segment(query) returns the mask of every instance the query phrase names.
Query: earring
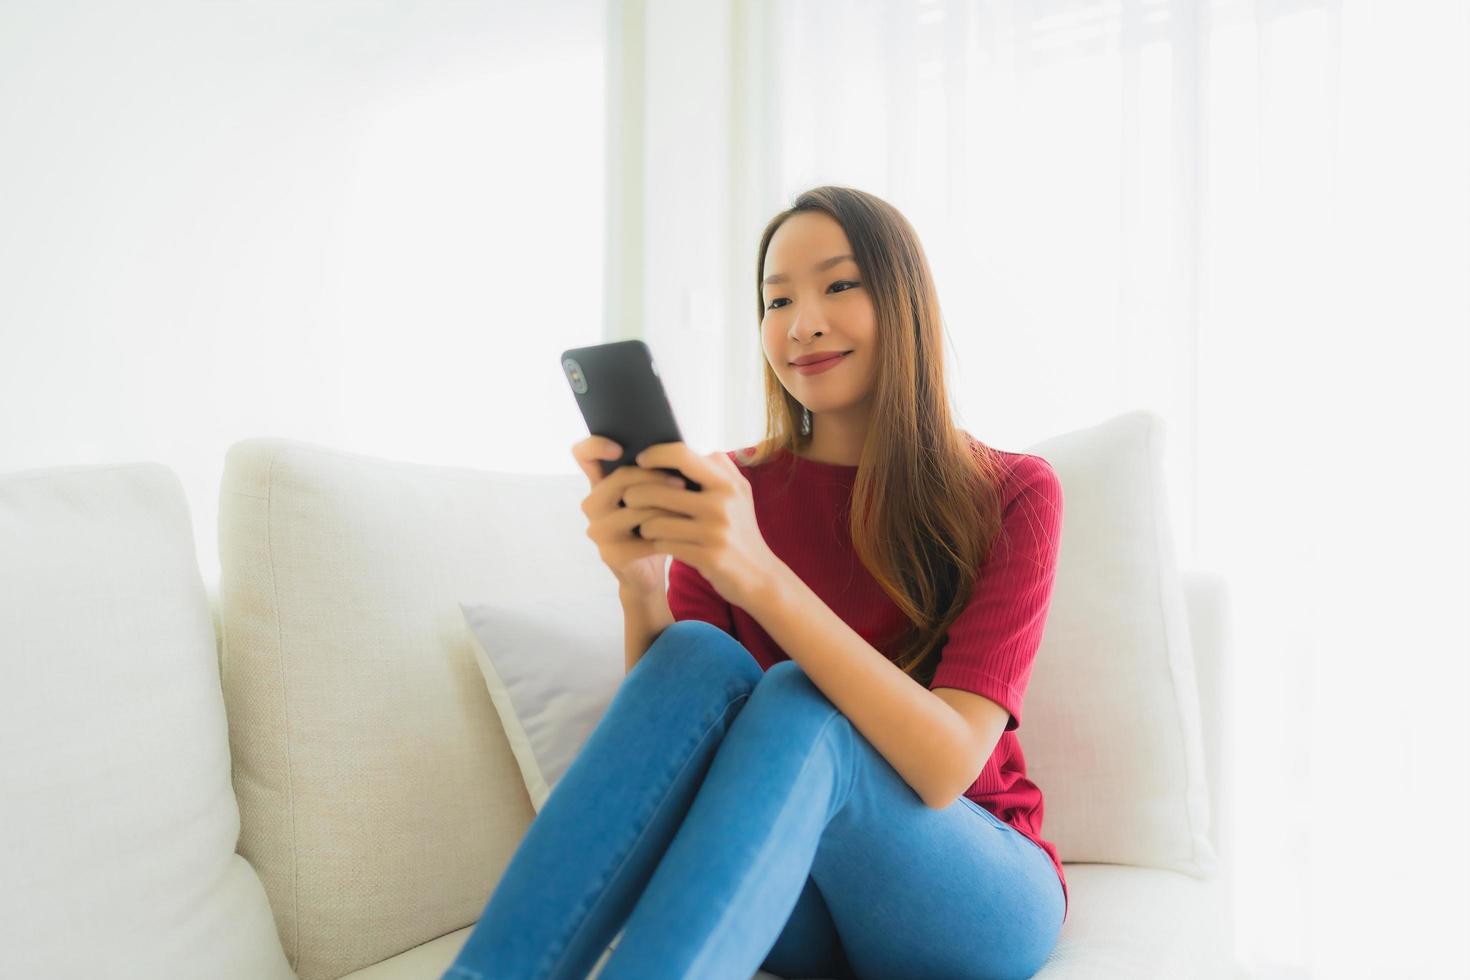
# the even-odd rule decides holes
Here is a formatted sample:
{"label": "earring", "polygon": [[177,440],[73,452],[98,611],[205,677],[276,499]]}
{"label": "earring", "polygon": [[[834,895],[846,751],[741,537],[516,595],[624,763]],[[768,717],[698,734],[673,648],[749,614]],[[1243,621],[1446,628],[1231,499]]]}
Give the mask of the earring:
{"label": "earring", "polygon": [[802,417],[802,426],[801,431],[803,435],[809,435],[811,431],[811,414],[809,409],[804,407]]}

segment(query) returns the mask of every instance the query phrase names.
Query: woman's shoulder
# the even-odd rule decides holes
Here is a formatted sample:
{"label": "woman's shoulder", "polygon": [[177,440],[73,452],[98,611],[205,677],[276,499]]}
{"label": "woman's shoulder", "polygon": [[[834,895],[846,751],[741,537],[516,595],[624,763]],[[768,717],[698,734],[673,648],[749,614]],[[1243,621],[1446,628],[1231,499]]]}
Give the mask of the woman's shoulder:
{"label": "woman's shoulder", "polygon": [[1060,491],[1060,482],[1052,465],[1046,458],[1038,454],[1021,451],[1008,450],[982,443],[966,431],[965,435],[973,448],[987,450],[996,465],[1003,500],[1008,502],[1027,487],[1038,488],[1049,493]]}
{"label": "woman's shoulder", "polygon": [[1011,473],[1019,477],[1034,476],[1049,471],[1054,472],[1052,465],[1046,458],[1037,454],[1022,452],[1001,451]]}
{"label": "woman's shoulder", "polygon": [[1003,497],[1008,502],[1025,493],[1058,504],[1062,496],[1061,480],[1050,462],[1040,455],[1021,452],[1007,453],[1008,460]]}

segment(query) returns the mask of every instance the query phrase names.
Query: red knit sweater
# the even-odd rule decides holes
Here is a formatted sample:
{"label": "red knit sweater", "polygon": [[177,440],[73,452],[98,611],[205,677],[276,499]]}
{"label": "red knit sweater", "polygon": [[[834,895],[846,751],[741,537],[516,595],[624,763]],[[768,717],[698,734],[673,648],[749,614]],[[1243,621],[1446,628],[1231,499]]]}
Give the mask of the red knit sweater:
{"label": "red knit sweater", "polygon": [[[1011,716],[990,758],[964,795],[1038,844],[1053,860],[1069,908],[1066,878],[1055,847],[1040,836],[1045,805],[1039,787],[1029,779],[1017,731],[1031,668],[1043,633],[1055,577],[1062,516],[1062,488],[1054,469],[1040,456],[997,451],[1008,474],[1002,487],[1003,529],[979,575],[970,600],[950,628],[931,687],[950,687],[978,693],[1002,705]],[[846,623],[886,655],[881,638],[893,637],[908,621],[857,558],[848,529],[849,508],[857,467],[808,461],[781,450],[766,466],[743,466],[735,450],[726,452],[751,484],[757,525],[771,550]],[[674,558],[670,565],[668,601],[675,620],[698,619],[720,627],[743,644],[764,670],[788,657],[749,613],[731,605],[692,567]],[[792,466],[797,472],[785,485]]]}

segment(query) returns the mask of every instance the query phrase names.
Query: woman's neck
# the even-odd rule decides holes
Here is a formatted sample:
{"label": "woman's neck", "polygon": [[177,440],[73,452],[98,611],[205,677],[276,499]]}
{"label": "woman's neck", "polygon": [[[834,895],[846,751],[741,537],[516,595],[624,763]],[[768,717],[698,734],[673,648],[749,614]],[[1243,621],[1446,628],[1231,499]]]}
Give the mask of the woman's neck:
{"label": "woman's neck", "polygon": [[856,466],[860,457],[867,430],[867,418],[849,421],[848,418],[826,414],[820,417],[812,413],[812,435],[806,447],[798,454],[801,458],[832,465]]}

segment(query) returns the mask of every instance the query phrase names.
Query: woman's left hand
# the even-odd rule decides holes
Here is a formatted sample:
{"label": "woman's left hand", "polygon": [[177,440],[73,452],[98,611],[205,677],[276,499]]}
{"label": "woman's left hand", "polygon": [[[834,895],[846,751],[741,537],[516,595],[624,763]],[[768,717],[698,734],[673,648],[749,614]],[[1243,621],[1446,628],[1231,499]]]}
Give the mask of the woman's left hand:
{"label": "woman's left hand", "polygon": [[677,514],[650,518],[640,525],[640,536],[653,544],[655,553],[665,553],[696,569],[730,604],[746,608],[755,588],[772,575],[779,561],[765,541],[756,522],[751,485],[732,460],[722,451],[699,456],[684,442],[651,444],[634,458],[640,468],[674,468],[702,487],[697,491],[669,486],[652,488],[650,502]]}

